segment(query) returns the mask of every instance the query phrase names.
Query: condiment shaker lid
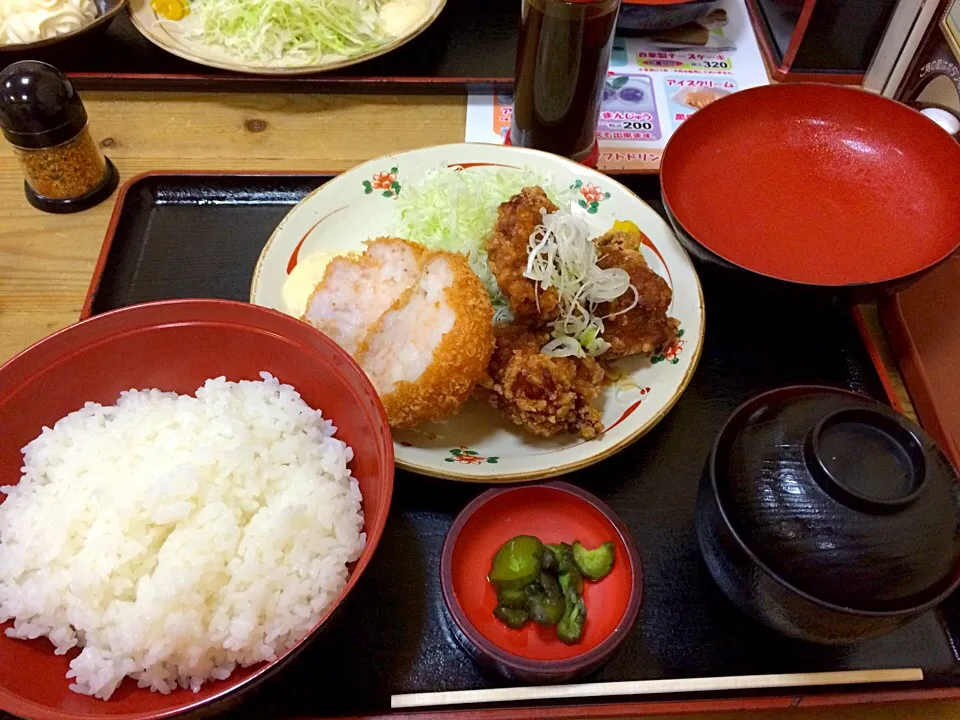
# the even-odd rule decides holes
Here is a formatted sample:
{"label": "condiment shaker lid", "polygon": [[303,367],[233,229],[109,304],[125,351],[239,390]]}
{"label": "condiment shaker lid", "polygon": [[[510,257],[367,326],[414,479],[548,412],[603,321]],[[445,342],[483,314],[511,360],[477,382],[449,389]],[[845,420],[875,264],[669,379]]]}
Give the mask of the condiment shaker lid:
{"label": "condiment shaker lid", "polygon": [[81,100],[70,81],[57,68],[45,63],[27,60],[11,64],[0,73],[0,126],[6,139],[15,146],[31,149],[49,147],[66,142],[76,136],[87,125],[87,114]]}

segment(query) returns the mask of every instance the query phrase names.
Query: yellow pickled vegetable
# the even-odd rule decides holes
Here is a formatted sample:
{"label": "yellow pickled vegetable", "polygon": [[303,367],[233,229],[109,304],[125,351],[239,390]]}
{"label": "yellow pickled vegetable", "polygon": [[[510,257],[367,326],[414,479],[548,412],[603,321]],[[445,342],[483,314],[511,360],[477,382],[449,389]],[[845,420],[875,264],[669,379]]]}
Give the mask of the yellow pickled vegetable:
{"label": "yellow pickled vegetable", "polygon": [[634,223],[630,221],[615,220],[610,231],[611,232],[641,233],[639,227]]}
{"label": "yellow pickled vegetable", "polygon": [[189,9],[186,0],[151,0],[151,7],[158,15],[169,20],[178,21],[189,15]]}

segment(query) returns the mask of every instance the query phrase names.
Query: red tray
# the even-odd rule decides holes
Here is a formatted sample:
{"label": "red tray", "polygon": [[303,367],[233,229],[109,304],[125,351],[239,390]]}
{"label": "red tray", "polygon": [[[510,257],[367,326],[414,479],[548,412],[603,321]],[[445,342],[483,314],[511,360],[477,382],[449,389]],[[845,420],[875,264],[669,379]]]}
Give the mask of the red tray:
{"label": "red tray", "polygon": [[921,424],[938,440],[956,466],[960,467],[960,349],[960,255],[956,255],[910,288],[881,303],[880,315]]}

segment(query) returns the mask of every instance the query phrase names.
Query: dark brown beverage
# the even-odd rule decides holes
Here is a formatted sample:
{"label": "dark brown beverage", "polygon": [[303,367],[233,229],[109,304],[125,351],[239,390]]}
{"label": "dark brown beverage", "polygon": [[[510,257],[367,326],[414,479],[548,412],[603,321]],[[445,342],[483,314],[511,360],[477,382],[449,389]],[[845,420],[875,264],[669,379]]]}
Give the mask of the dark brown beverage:
{"label": "dark brown beverage", "polygon": [[603,87],[608,67],[620,0],[523,0],[514,95],[514,108],[510,140],[512,145],[538,149],[579,160],[586,158],[594,145]]}

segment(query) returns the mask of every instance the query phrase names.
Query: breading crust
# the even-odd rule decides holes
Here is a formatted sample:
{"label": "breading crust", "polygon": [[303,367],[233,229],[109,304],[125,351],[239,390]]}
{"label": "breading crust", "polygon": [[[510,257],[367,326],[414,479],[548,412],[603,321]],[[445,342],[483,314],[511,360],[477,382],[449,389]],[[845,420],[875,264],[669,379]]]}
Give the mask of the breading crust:
{"label": "breading crust", "polygon": [[[393,391],[381,397],[391,425],[397,428],[406,428],[455,414],[471,395],[478,382],[484,375],[494,348],[493,309],[483,283],[470,267],[465,257],[458,253],[435,251],[424,257],[424,265],[437,257],[444,257],[453,269],[454,281],[444,292],[446,300],[454,310],[456,318],[453,328],[445,334],[433,353],[433,359],[421,376],[414,382],[400,381]],[[394,303],[394,309],[406,305],[412,289]],[[358,362],[363,366],[363,354],[366,348],[366,340],[357,353]],[[371,331],[375,331],[385,317],[385,313]]]}

